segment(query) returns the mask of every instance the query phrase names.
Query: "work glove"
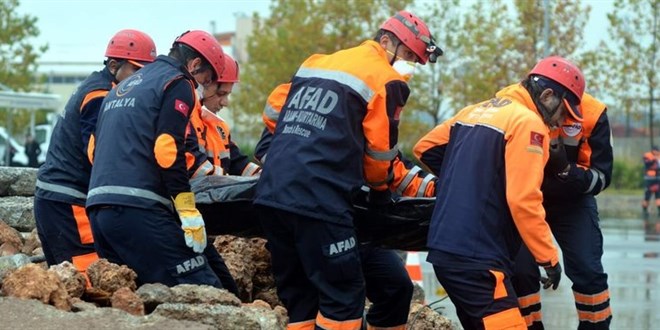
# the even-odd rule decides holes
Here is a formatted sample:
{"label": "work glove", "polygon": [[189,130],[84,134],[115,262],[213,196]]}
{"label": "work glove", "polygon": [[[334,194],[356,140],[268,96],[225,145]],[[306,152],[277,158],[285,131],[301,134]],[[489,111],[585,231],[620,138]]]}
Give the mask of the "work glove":
{"label": "work glove", "polygon": [[550,145],[549,152],[549,159],[546,165],[546,171],[551,174],[554,175],[564,172],[568,168],[569,164],[563,141],[560,138],[557,144]]}
{"label": "work glove", "polygon": [[393,205],[393,201],[391,191],[387,189],[380,191],[371,188],[367,197],[367,201],[369,208],[377,211],[386,212],[389,206]]}
{"label": "work glove", "polygon": [[191,248],[197,253],[202,253],[206,247],[207,243],[207,239],[205,229],[205,224],[200,212],[196,209],[194,195],[192,192],[182,192],[177,195],[174,200],[174,206],[178,214],[181,221],[181,227],[184,232],[186,245]]}
{"label": "work glove", "polygon": [[545,267],[545,270],[547,277],[541,277],[541,282],[543,285],[543,289],[547,289],[552,286],[552,290],[556,290],[559,284],[561,277],[562,269],[559,262],[553,266]]}

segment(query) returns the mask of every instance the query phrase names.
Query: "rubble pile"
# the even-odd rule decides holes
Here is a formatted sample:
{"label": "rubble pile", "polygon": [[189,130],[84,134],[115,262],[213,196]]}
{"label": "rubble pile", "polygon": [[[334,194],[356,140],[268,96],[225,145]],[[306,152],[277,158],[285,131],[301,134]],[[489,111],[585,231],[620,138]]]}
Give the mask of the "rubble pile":
{"label": "rubble pile", "polygon": [[[113,264],[104,259],[94,262],[87,271],[91,287],[86,287],[86,278],[67,262],[49,267],[37,257],[43,254],[35,227],[32,204],[36,174],[36,169],[0,167],[0,318],[5,326],[11,328],[43,328],[60,329],[83,328],[116,329],[158,329],[169,328],[188,329],[285,329],[288,319],[286,310],[277,298],[273,276],[270,271],[270,255],[265,247],[266,240],[258,238],[244,238],[227,235],[215,237],[214,246],[223,257],[239,288],[240,298],[224,290],[208,286],[180,285],[171,288],[161,284],[147,284],[137,287],[135,272],[127,267]],[[450,322],[428,307],[413,303],[409,320],[416,322],[408,329],[453,329]]]}

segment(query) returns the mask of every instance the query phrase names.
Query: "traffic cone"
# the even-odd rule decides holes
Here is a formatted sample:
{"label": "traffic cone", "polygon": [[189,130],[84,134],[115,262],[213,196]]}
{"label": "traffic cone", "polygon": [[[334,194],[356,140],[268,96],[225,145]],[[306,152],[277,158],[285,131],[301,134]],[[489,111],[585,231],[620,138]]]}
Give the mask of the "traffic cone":
{"label": "traffic cone", "polygon": [[406,269],[413,284],[413,296],[412,301],[424,304],[426,303],[424,288],[423,283],[423,278],[419,254],[416,252],[408,252],[406,262]]}
{"label": "traffic cone", "polygon": [[406,263],[406,269],[412,281],[422,287],[423,285],[422,271],[418,252],[408,252]]}

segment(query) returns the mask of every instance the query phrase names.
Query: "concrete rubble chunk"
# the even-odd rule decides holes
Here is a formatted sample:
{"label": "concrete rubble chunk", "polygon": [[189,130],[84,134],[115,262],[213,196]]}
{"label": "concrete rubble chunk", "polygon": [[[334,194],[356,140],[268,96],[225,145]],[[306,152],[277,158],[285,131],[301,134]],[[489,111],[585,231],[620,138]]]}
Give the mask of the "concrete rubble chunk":
{"label": "concrete rubble chunk", "polygon": [[20,232],[13,228],[2,220],[0,220],[0,245],[5,243],[9,243],[20,250],[23,246],[23,240]]}
{"label": "concrete rubble chunk", "polygon": [[[273,306],[282,304],[276,297],[267,293],[275,287],[274,279],[271,273],[270,266],[270,254],[265,246],[267,240],[260,238],[243,238],[230,235],[223,235],[216,237],[214,242],[214,246],[222,256],[239,289],[239,297],[244,302],[250,302],[257,298],[265,300]],[[267,294],[260,294],[265,291]]]}
{"label": "concrete rubble chunk", "polygon": [[128,313],[133,315],[140,316],[145,315],[145,310],[143,302],[139,296],[129,288],[124,287],[115,291],[112,296],[111,301],[111,306],[118,309],[122,310]]}
{"label": "concrete rubble chunk", "polygon": [[112,263],[105,259],[100,259],[90,264],[87,270],[87,274],[90,280],[92,287],[102,290],[110,294],[123,287],[127,287],[133,291],[137,288],[136,282],[137,274],[125,265],[119,265]]}
{"label": "concrete rubble chunk", "polygon": [[[156,315],[179,320],[191,320],[209,325],[217,329],[230,330],[252,330],[271,329],[269,328],[262,328],[258,320],[255,320],[253,315],[250,315],[240,307],[223,305],[195,304],[167,303],[158,306],[152,315]],[[279,328],[272,328],[274,330]]]}
{"label": "concrete rubble chunk", "polygon": [[411,330],[425,330],[429,329],[440,330],[452,330],[458,328],[451,321],[429,307],[425,305],[417,303],[413,303],[411,306],[406,329]]}
{"label": "concrete rubble chunk", "polygon": [[75,298],[81,298],[85,290],[86,284],[86,280],[83,274],[79,272],[73,264],[67,261],[60,264],[51,266],[48,271],[55,273],[63,284],[70,297]]}
{"label": "concrete rubble chunk", "polygon": [[224,289],[220,289],[206,285],[201,285],[181,284],[171,288],[172,296],[170,302],[176,303],[199,304],[197,303],[209,304],[213,304],[235,306],[240,306],[241,302],[236,296]]}
{"label": "concrete rubble chunk", "polygon": [[38,169],[32,168],[10,167],[0,167],[0,196],[33,196],[35,191],[36,180]]}
{"label": "concrete rubble chunk", "polygon": [[60,330],[85,329],[116,330],[160,330],[164,329],[183,330],[210,330],[218,328],[196,322],[170,319],[155,315],[141,316],[134,316],[120,310],[112,308],[100,308],[86,307],[82,310],[75,313],[65,312],[33,300],[26,300],[10,297],[0,297],[0,308],[2,319],[2,329],[37,329]]}
{"label": "concrete rubble chunk", "polygon": [[70,298],[64,286],[54,272],[49,272],[39,265],[33,264],[28,264],[8,273],[2,283],[2,291],[3,295],[26,299],[33,299],[38,300],[45,304],[50,304],[61,310],[67,311],[71,311],[71,305]]}
{"label": "concrete rubble chunk", "polygon": [[23,247],[20,251],[25,254],[30,255],[41,254],[39,253],[35,253],[35,250],[41,247],[41,242],[38,235],[37,229],[35,227],[30,233],[23,237],[25,238],[25,239]]}
{"label": "concrete rubble chunk", "polygon": [[13,254],[15,255],[3,256],[0,257],[0,284],[8,274],[17,269],[21,267],[30,263],[30,258],[23,254]]}
{"label": "concrete rubble chunk", "polygon": [[262,329],[285,329],[289,318],[285,315],[287,314],[282,315],[279,310],[272,310],[270,305],[266,302],[261,300],[255,300],[254,302],[243,305],[243,310],[245,311],[254,318],[256,318],[262,327]]}
{"label": "concrete rubble chunk", "polygon": [[29,232],[35,228],[35,221],[33,211],[33,197],[17,196],[11,196],[9,197],[0,197],[0,218],[8,225],[22,232]]}
{"label": "concrete rubble chunk", "polygon": [[159,283],[149,283],[143,285],[139,287],[136,293],[142,300],[144,304],[145,308],[145,312],[148,314],[152,312],[159,305],[163,303],[172,302],[173,300],[173,294],[170,288],[163,284]]}
{"label": "concrete rubble chunk", "polygon": [[11,256],[16,254],[20,252],[20,248],[13,243],[9,242],[4,242],[6,243],[0,243],[0,257],[7,256]]}

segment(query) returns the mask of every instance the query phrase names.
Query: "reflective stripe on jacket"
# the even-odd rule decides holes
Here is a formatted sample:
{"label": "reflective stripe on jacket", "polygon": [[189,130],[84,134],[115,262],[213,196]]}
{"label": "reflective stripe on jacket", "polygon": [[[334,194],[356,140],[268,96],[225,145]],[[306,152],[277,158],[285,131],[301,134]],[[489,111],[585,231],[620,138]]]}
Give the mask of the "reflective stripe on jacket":
{"label": "reflective stripe on jacket", "polygon": [[[389,63],[384,49],[375,41],[366,41],[360,46],[340,51],[330,55],[313,55],[303,63],[289,84],[279,86],[275,93],[281,98],[276,101],[283,105],[280,112],[276,114],[266,109],[264,116],[271,121],[277,116],[273,139],[268,151],[268,158],[259,181],[255,202],[323,220],[344,223],[351,221],[352,206],[349,199],[350,194],[365,182],[373,189],[385,190],[392,179],[392,162],[397,152],[399,114],[409,95],[409,90],[407,85]],[[273,99],[269,98],[269,104],[274,104]]]}
{"label": "reflective stripe on jacket", "polygon": [[68,101],[53,131],[45,162],[40,168],[38,172],[35,195],[41,198],[83,206],[85,202],[88,189],[91,165],[87,158],[81,124],[81,117],[83,111],[86,118],[94,121],[88,124],[94,126],[102,100],[113,86],[114,78],[106,68],[99,72],[95,72],[86,78],[74,92]]}
{"label": "reflective stripe on jacket", "polygon": [[519,248],[521,237],[541,266],[553,265],[558,261],[557,250],[553,244],[550,230],[545,220],[545,213],[542,203],[543,197],[540,189],[543,178],[543,170],[548,158],[549,130],[542,120],[528,92],[521,85],[512,85],[500,92],[496,98],[465,108],[452,118],[436,127],[419,141],[414,148],[415,155],[439,177],[442,187],[437,194],[437,200],[431,222],[428,239],[428,246],[433,249],[469,257],[492,261],[494,266],[510,266]]}
{"label": "reflective stripe on jacket", "polygon": [[[204,159],[214,167],[215,173],[243,176],[251,176],[256,174],[260,171],[260,167],[256,164],[250,162],[247,156],[241,153],[240,149],[231,139],[229,124],[223,119],[205,108],[201,107],[198,112],[193,113],[190,120],[196,135],[200,150],[204,155]],[[203,162],[196,161],[197,165]]]}
{"label": "reflective stripe on jacket", "polygon": [[572,165],[568,175],[565,179],[560,179],[553,175],[546,175],[542,188],[545,205],[550,204],[577,201],[585,196],[595,196],[610,185],[613,167],[613,154],[610,128],[606,105],[585,92],[580,106],[584,119],[582,123],[574,122],[570,118],[566,118],[560,129],[550,132],[551,140],[553,144],[559,139],[563,140],[568,159]]}
{"label": "reflective stripe on jacket", "polygon": [[172,198],[182,192],[190,190],[187,173],[184,140],[185,131],[195,100],[193,78],[177,60],[166,56],[158,56],[155,62],[146,66],[122,82],[108,94],[103,104],[95,136],[94,160],[88,196],[87,207],[104,204],[129,206],[143,208],[163,207],[172,208]]}

